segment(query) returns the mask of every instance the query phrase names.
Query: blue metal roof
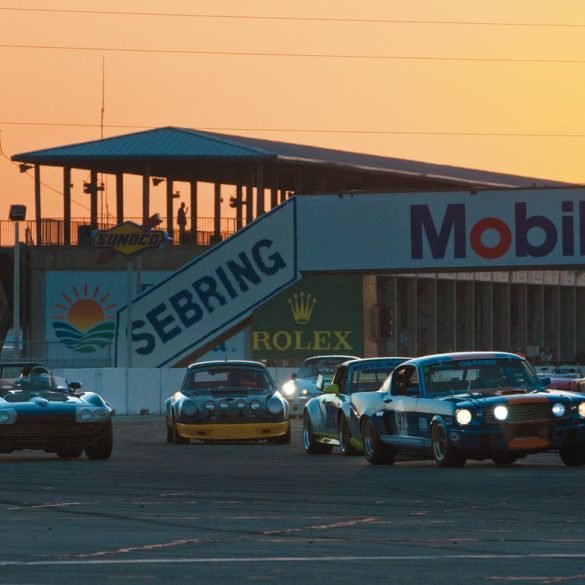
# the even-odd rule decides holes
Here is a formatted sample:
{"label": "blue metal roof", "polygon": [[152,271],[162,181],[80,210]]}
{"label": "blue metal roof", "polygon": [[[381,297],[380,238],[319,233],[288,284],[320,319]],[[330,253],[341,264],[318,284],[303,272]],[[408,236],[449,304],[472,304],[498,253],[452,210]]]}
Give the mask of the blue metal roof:
{"label": "blue metal roof", "polygon": [[268,160],[325,166],[330,168],[349,169],[360,172],[374,172],[414,179],[421,178],[507,188],[514,187],[568,187],[569,183],[445,165],[296,144],[173,127],[165,127],[98,140],[13,155],[12,159],[21,162],[63,166],[65,161],[72,166],[78,161],[121,161],[125,159],[140,160],[173,160],[177,161],[196,160]]}

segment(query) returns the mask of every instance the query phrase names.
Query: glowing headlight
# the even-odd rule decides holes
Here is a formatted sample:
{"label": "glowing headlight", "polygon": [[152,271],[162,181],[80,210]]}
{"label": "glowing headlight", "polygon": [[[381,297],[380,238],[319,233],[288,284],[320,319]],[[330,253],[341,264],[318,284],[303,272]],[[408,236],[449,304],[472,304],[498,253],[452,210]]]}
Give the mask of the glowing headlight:
{"label": "glowing headlight", "polygon": [[494,415],[497,420],[503,421],[507,419],[508,415],[508,410],[506,406],[501,405],[494,407]]}
{"label": "glowing headlight", "polygon": [[181,411],[184,415],[189,417],[193,416],[197,414],[199,410],[199,406],[195,401],[191,400],[185,400],[181,405]]}
{"label": "glowing headlight", "polygon": [[211,411],[212,411],[215,409],[215,405],[213,401],[211,400],[209,400],[205,402],[204,407],[205,405],[206,410]]}
{"label": "glowing headlight", "polygon": [[229,408],[229,403],[227,400],[223,399],[219,401],[219,408],[222,410],[228,410]]}
{"label": "glowing headlight", "polygon": [[583,402],[578,405],[578,413],[580,417],[585,418],[585,402]]}
{"label": "glowing headlight", "polygon": [[565,413],[565,406],[561,403],[555,403],[552,407],[552,411],[555,417],[562,417]]}
{"label": "glowing headlight", "polygon": [[261,408],[261,402],[255,399],[250,402],[250,406],[252,410],[257,410]]}
{"label": "glowing headlight", "polygon": [[236,407],[240,410],[244,409],[245,408],[247,403],[246,402],[244,399],[238,399],[236,402]]}
{"label": "glowing headlight", "polygon": [[472,412],[466,409],[462,409],[457,411],[455,416],[457,421],[460,425],[466,425],[470,423],[472,419]]}
{"label": "glowing headlight", "polygon": [[281,401],[275,396],[273,396],[268,400],[267,404],[267,408],[270,413],[275,415],[280,414],[283,410],[283,405]]}
{"label": "glowing headlight", "polygon": [[288,397],[292,397],[297,391],[297,386],[295,382],[294,381],[290,381],[283,385],[282,390],[283,394]]}
{"label": "glowing headlight", "polygon": [[9,412],[5,411],[0,411],[0,424],[5,424],[9,422],[11,418],[11,416]]}

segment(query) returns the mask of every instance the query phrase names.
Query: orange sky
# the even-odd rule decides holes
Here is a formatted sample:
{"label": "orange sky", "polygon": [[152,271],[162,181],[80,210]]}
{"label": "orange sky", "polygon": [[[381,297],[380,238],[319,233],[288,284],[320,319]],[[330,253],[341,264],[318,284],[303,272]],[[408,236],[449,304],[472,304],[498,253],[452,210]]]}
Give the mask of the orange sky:
{"label": "orange sky", "polygon": [[[102,58],[105,63],[105,138],[150,127],[173,125],[496,171],[585,183],[585,3],[581,0],[492,0],[482,3],[465,0],[383,0],[210,1],[164,0],[0,0],[0,53],[2,60],[0,115],[1,144],[5,155],[99,138],[102,97]],[[24,202],[33,218],[33,181],[3,156],[0,160],[0,219],[7,218],[10,203]],[[86,173],[74,173],[73,217],[87,217],[89,203],[81,188]],[[43,188],[43,215],[62,216],[62,195]],[[61,191],[62,174],[43,167],[43,181]],[[164,185],[152,190],[151,210],[164,211]],[[126,205],[126,215],[142,216],[139,190]],[[114,184],[111,180],[103,204],[114,214]],[[148,15],[103,14],[108,11],[152,13]],[[71,50],[29,47],[76,47]],[[202,213],[211,215],[210,206],[203,206]],[[224,196],[224,211],[228,213],[228,198]]]}

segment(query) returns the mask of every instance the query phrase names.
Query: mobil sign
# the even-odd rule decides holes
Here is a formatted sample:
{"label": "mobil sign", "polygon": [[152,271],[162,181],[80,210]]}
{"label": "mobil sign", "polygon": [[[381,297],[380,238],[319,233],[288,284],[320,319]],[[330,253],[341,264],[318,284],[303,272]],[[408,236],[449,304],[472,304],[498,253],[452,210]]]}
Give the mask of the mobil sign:
{"label": "mobil sign", "polygon": [[[317,245],[308,235],[299,234],[299,254],[302,270],[323,270],[328,263],[330,270],[414,270],[515,268],[581,265],[585,258],[585,189],[502,190],[472,192],[347,195],[319,199],[301,208],[305,213],[309,205],[314,208],[309,216],[318,213],[338,230],[317,248],[323,253],[322,260],[313,259],[307,266],[305,249]],[[317,228],[303,218],[298,224],[308,231]]]}

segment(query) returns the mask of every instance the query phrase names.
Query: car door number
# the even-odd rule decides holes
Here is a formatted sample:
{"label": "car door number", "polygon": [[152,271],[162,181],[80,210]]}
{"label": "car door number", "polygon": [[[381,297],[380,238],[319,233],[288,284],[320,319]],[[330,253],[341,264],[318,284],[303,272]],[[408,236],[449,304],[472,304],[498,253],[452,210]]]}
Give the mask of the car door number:
{"label": "car door number", "polygon": [[396,433],[399,435],[408,435],[407,426],[407,418],[405,413],[397,412],[396,411],[395,416]]}

